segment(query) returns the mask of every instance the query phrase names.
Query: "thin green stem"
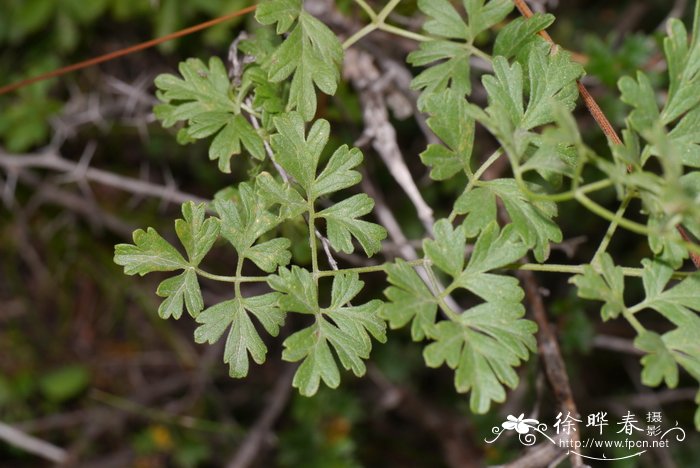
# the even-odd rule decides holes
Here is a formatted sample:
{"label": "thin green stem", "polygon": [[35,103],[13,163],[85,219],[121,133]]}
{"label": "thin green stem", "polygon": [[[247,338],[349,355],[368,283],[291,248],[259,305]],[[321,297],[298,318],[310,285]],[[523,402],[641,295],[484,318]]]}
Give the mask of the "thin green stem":
{"label": "thin green stem", "polygon": [[624,308],[622,313],[625,318],[635,330],[638,334],[643,334],[646,330],[644,326],[641,323],[629,309]]}
{"label": "thin green stem", "polygon": [[[514,264],[504,267],[504,269],[537,271],[540,272],[563,273],[568,274],[584,274],[584,268],[587,264],[574,265],[558,264],[549,264],[527,263],[525,264]],[[623,274],[630,277],[643,277],[644,268],[621,267]],[[683,279],[695,273],[693,272],[675,272],[671,275],[673,279]]]}
{"label": "thin green stem", "polygon": [[423,42],[433,40],[431,37],[420,34],[412,31],[406,30],[390,24],[383,23],[378,25],[378,29],[391,33],[398,36],[403,37],[414,40],[419,42]]}
{"label": "thin green stem", "polygon": [[195,270],[197,274],[203,277],[214,280],[222,282],[234,283],[238,282],[242,283],[251,282],[267,282],[267,276],[230,276],[218,275],[207,272],[197,267]]}
{"label": "thin green stem", "polygon": [[439,307],[440,307],[448,318],[453,321],[458,321],[460,315],[455,311],[445,302],[445,298],[453,288],[454,281],[448,288],[442,289],[432,269],[426,264],[425,270],[433,288],[435,298],[437,299]]}
{"label": "thin green stem", "polygon": [[[320,277],[334,276],[341,273],[348,273],[355,272],[359,274],[386,271],[388,263],[363,267],[357,267],[335,270],[329,270],[319,271],[317,275]],[[418,266],[424,264],[424,259],[418,259],[416,260],[405,262],[412,266]]]}
{"label": "thin green stem", "polygon": [[612,222],[616,220],[619,225],[631,231],[644,236],[651,236],[653,233],[644,225],[632,221],[625,218],[617,218],[615,213],[614,213],[600,205],[589,198],[579,189],[575,195],[575,199],[591,211],[599,216]]}
{"label": "thin green stem", "polygon": [[316,236],[315,221],[315,211],[314,200],[310,199],[308,203],[308,221],[309,239],[311,254],[312,270],[312,274],[318,285],[319,272],[318,261],[318,248]]}
{"label": "thin green stem", "polygon": [[375,22],[377,19],[377,15],[375,11],[363,0],[355,0],[355,3],[359,5],[365,12],[369,17],[372,22]]}
{"label": "thin green stem", "polygon": [[348,38],[344,41],[342,45],[343,49],[347,49],[362,38],[370,33],[379,27],[373,22],[366,25]]}
{"label": "thin green stem", "polygon": [[474,46],[470,43],[465,44],[471,53],[471,54],[481,58],[487,62],[490,63],[493,61],[492,57],[487,53]]}
{"label": "thin green stem", "polygon": [[[487,160],[472,174],[465,168],[469,181],[463,193],[467,193],[476,185],[480,178],[485,172],[503,153],[502,149],[499,148],[487,158]],[[457,215],[456,210],[455,212],[454,207],[448,218],[449,222],[453,222]]]}
{"label": "thin green stem", "polygon": [[613,185],[613,182],[609,179],[605,179],[595,182],[590,183],[582,187],[576,187],[569,190],[568,191],[555,194],[544,194],[531,191],[527,186],[526,182],[522,178],[522,173],[518,171],[515,174],[516,181],[520,189],[528,198],[532,200],[558,202],[568,201],[576,198],[577,193],[585,194],[591,192],[604,189]]}
{"label": "thin green stem", "polygon": [[467,186],[466,191],[470,190],[474,183],[480,179],[480,178],[493,163],[503,154],[503,150],[500,148],[495,151],[492,154],[474,173]]}
{"label": "thin green stem", "polygon": [[[242,275],[242,270],[244,259],[243,255],[238,255],[236,267],[236,278],[240,278]],[[240,285],[242,283],[239,281],[235,281],[234,284],[235,297],[240,298],[242,297]]]}
{"label": "thin green stem", "polygon": [[401,0],[392,0],[386,4],[378,14],[376,20],[376,24],[382,24],[386,19],[390,13],[394,10]]}
{"label": "thin green stem", "polygon": [[600,260],[600,258],[607,249],[616,230],[619,224],[619,220],[623,218],[624,213],[626,210],[633,197],[633,193],[629,193],[623,200],[615,215],[615,219],[610,224],[602,240],[591,261],[591,264],[597,264]]}

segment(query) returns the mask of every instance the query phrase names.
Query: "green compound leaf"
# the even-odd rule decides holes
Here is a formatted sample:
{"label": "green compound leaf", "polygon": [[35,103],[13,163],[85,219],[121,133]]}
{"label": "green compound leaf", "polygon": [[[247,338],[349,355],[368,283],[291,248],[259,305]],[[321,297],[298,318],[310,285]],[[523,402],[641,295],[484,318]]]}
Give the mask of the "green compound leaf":
{"label": "green compound leaf", "polygon": [[470,163],[474,138],[474,121],[467,111],[468,103],[462,96],[452,90],[447,90],[441,93],[429,96],[426,101],[425,111],[432,115],[427,120],[427,124],[446,145],[430,144],[420,156],[423,163],[431,168],[430,177],[435,180],[443,180],[451,177],[461,171],[471,172]]}
{"label": "green compound leaf", "polygon": [[[483,230],[476,243],[466,268],[462,269],[466,242],[461,226],[453,229],[447,220],[439,220],[434,227],[435,242],[425,241],[425,254],[437,266],[455,278],[450,288],[458,287],[468,290],[487,302],[464,311],[455,320],[438,322],[434,330],[433,342],[423,350],[427,366],[438,367],[444,363],[455,370],[455,387],[460,392],[471,391],[470,404],[473,411],[483,413],[489,409],[491,400],[501,402],[506,398],[503,384],[515,389],[518,379],[513,367],[520,364],[536,346],[534,335],[538,327],[532,322],[522,319],[525,310],[521,303],[524,293],[515,278],[486,272],[515,262],[528,251],[511,224],[500,232],[496,223],[492,222]],[[459,258],[451,261],[447,255]]]}
{"label": "green compound leaf", "polygon": [[317,216],[326,219],[328,238],[334,249],[340,252],[353,253],[354,247],[351,237],[357,239],[368,257],[373,255],[381,250],[381,241],[387,237],[387,229],[377,224],[356,218],[368,214],[374,208],[374,201],[365,193],[355,195],[319,212]]}
{"label": "green compound leaf", "polygon": [[391,285],[383,292],[389,301],[383,304],[380,315],[389,322],[390,328],[395,329],[401,328],[412,321],[411,334],[413,340],[418,341],[434,335],[434,329],[438,305],[438,301],[411,265],[401,259],[397,259],[395,263],[387,265],[387,279]]}
{"label": "green compound leaf", "polygon": [[[289,29],[292,19],[296,14],[297,24],[285,40],[266,61],[262,67],[268,71],[268,79],[275,84],[292,77],[287,110],[297,109],[306,122],[311,120],[315,114],[317,105],[315,86],[326,94],[331,95],[335,93],[340,75],[339,68],[343,58],[342,47],[335,34],[322,23],[304,11],[297,10],[298,2],[294,3],[286,1],[281,2],[275,1],[263,10],[262,22],[268,24],[276,20],[278,33]],[[278,9],[279,5],[284,6],[284,11],[280,10],[272,17],[266,12]]]}
{"label": "green compound leaf", "polygon": [[438,367],[445,363],[455,371],[455,387],[460,392],[470,392],[470,408],[477,413],[485,413],[489,410],[491,401],[503,402],[506,395],[504,385],[514,389],[518,383],[518,377],[513,368],[519,365],[528,358],[530,352],[536,349],[535,333],[538,327],[531,321],[522,319],[525,310],[520,303],[512,304],[513,308],[493,303],[483,303],[464,312],[459,317],[459,321],[442,321],[436,325],[435,342],[428,345],[424,351],[424,358],[429,367]]}
{"label": "green compound leaf", "polygon": [[489,409],[491,401],[503,401],[505,397],[504,385],[515,389],[519,378],[513,369],[529,356],[529,351],[536,348],[535,334],[537,327],[533,322],[523,319],[525,309],[521,303],[524,293],[515,278],[494,274],[488,271],[512,264],[528,251],[512,224],[500,231],[495,221],[484,227],[465,268],[466,237],[462,225],[454,228],[448,220],[443,219],[436,222],[433,229],[434,240],[424,240],[424,250],[428,261],[455,279],[445,288],[450,291],[460,287],[467,290],[486,301],[459,314],[452,310],[448,315],[449,320],[435,321],[438,304],[447,307],[431,291],[408,263],[398,260],[396,264],[387,266],[388,280],[392,284],[384,293],[390,301],[382,306],[381,315],[388,320],[392,329],[403,326],[412,320],[412,338],[417,341],[427,337],[434,341],[423,350],[426,364],[431,367],[438,367],[444,363],[455,370],[455,387],[460,392],[472,391],[470,404],[473,411],[483,413]]}
{"label": "green compound leaf", "polygon": [[529,201],[522,193],[513,179],[497,179],[490,181],[483,182],[481,186],[464,192],[455,203],[455,212],[459,214],[468,214],[463,223],[467,236],[473,237],[491,222],[497,220],[496,197],[501,199],[515,229],[528,247],[532,249],[537,261],[542,262],[548,258],[550,249],[549,242],[561,242],[563,234],[553,219],[557,214],[557,207],[555,203],[547,201]]}
{"label": "green compound leaf", "polygon": [[270,335],[277,336],[280,327],[284,322],[285,314],[277,306],[277,302],[280,295],[274,292],[258,296],[244,298],[240,297],[217,304],[205,310],[197,317],[197,321],[200,325],[195,331],[194,336],[197,343],[214,343],[220,339],[226,329],[230,328],[224,351],[224,362],[229,364],[230,376],[238,378],[244,377],[248,374],[249,366],[249,356],[258,364],[262,364],[265,360],[267,349],[248,314],[255,316]]}
{"label": "green compound leaf", "polygon": [[178,251],[151,227],[146,231],[136,230],[133,235],[135,245],[129,244],[120,244],[115,247],[114,263],[124,266],[125,274],[144,274],[156,271],[174,271],[180,269],[184,270],[181,274],[167,279],[159,284],[156,294],[166,299],[159,306],[158,313],[163,318],[173,317],[180,319],[184,305],[191,317],[196,317],[204,306],[195,270],[218,237],[220,224],[216,218],[206,218],[206,207],[204,203],[196,204],[192,202],[182,204],[183,219],[175,220],[176,232],[187,253],[187,262]]}
{"label": "green compound leaf", "polygon": [[385,341],[385,324],[377,314],[382,303],[378,299],[358,306],[352,306],[348,303],[359,293],[364,283],[360,281],[357,273],[338,273],[333,280],[331,306],[327,308],[319,308],[317,287],[309,271],[294,266],[291,271],[281,267],[279,275],[271,276],[268,281],[271,287],[284,294],[278,303],[283,310],[314,314],[317,318],[313,325],[295,333],[285,340],[284,345],[283,359],[292,362],[303,361],[294,376],[293,386],[299,389],[301,394],[308,396],[315,394],[322,380],[328,387],[335,388],[340,384],[340,372],[331,350],[334,350],[342,366],[360,377],[366,370],[363,360],[368,358],[371,350],[371,336],[381,342]]}
{"label": "green compound leaf", "polygon": [[584,265],[584,274],[575,276],[570,279],[571,283],[575,284],[578,289],[578,296],[582,298],[601,301],[604,302],[601,312],[603,320],[607,320],[618,317],[625,309],[625,305],[623,297],[624,291],[624,275],[622,270],[619,266],[615,266],[611,256],[607,253],[603,253],[600,258],[599,266],[602,274],[597,271],[592,265]]}
{"label": "green compound leaf", "polygon": [[181,63],[179,68],[182,79],[168,73],[156,76],[157,96],[163,103],[154,108],[155,115],[167,129],[182,120],[187,123],[179,137],[185,141],[201,139],[216,134],[209,149],[209,159],[218,160],[219,169],[223,172],[230,172],[230,160],[232,156],[240,153],[242,146],[253,156],[261,160],[265,158],[263,141],[249,122],[242,116],[231,92],[231,84],[223,63],[218,57],[211,57],[208,68],[201,60],[192,58]]}
{"label": "green compound leaf", "polygon": [[519,52],[533,42],[538,39],[537,33],[549,27],[554,22],[555,17],[550,14],[535,13],[532,17],[528,18],[521,16],[510,22],[502,29],[499,32],[494,43],[493,56],[502,56],[508,59],[517,56]]}

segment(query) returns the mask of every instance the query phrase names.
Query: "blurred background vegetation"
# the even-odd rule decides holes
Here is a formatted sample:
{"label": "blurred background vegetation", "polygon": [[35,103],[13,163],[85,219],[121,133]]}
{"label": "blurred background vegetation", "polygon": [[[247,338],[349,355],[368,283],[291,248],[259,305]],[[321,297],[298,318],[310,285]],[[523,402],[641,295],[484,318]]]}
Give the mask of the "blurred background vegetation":
{"label": "blurred background vegetation", "polygon": [[[222,345],[202,346],[192,343],[193,321],[162,321],[157,317],[156,277],[136,281],[111,262],[114,244],[127,240],[135,227],[154,226],[167,237],[173,235],[172,220],[180,214],[177,196],[190,194],[205,198],[247,176],[245,157],[234,160],[232,175],[223,175],[207,159],[205,144],[182,146],[152,118],[154,76],[174,70],[185,57],[227,56],[229,45],[242,29],[252,29],[252,15],[126,57],[0,96],[0,421],[66,449],[81,466],[247,466],[238,447],[254,433],[258,437],[253,466],[336,467],[373,466],[459,466],[459,459],[480,466],[512,460],[521,449],[517,441],[489,446],[482,442],[506,414],[528,413],[539,398],[541,415],[554,419],[554,400],[544,387],[536,355],[520,370],[522,383],[505,404],[485,416],[471,415],[465,397],[455,394],[449,369],[426,369],[418,347],[405,332],[392,332],[388,344],[376,346],[368,375],[360,380],[345,374],[340,390],[322,389],[314,399],[301,398],[289,388],[289,366],[279,360],[281,339],[269,344],[271,358],[242,381],[230,379],[221,360]],[[248,6],[245,0],[4,0],[0,5],[0,86],[156,37]],[[683,380],[678,391],[651,390],[640,386],[638,357],[631,346],[631,331],[616,322],[601,324],[596,304],[579,302],[565,278],[542,276],[550,318],[557,325],[579,409],[584,414],[603,409],[617,415],[634,408],[641,414],[663,408],[666,419],[691,429],[694,391]],[[688,18],[692,6],[683,1],[541,0],[535,3],[558,17],[550,32],[559,44],[577,53],[587,70],[586,82],[618,129],[627,111],[617,98],[616,80],[644,68],[660,90],[664,87],[665,64],[659,48],[665,19],[672,12]],[[553,252],[553,261],[578,263],[592,256],[586,240],[599,238],[606,225],[574,204],[561,206],[559,219],[568,243]],[[412,119],[394,120],[407,161],[436,212],[449,211],[458,183],[432,185],[417,155],[426,144]],[[363,131],[358,99],[346,84],[322,105],[319,115],[332,121],[337,141],[351,144]],[[368,167],[407,233],[419,239],[423,228],[368,148]],[[700,457],[699,439],[693,432],[681,446],[614,466],[693,466]],[[621,261],[638,259],[647,249],[645,240],[619,233],[611,247]],[[0,467],[42,466],[43,461],[0,441]],[[579,121],[589,144],[605,153],[606,141],[582,108]],[[16,157],[29,158],[59,153],[64,166],[18,166]],[[404,1],[393,20],[409,22],[416,19],[415,1]],[[111,174],[139,181],[138,191],[99,181]],[[350,0],[338,0],[336,7],[347,17],[364,20]],[[218,284],[204,284],[205,301],[230,294]],[[407,51],[387,40],[385,53],[403,60]],[[225,272],[231,260],[223,248],[213,268]],[[302,241],[294,249],[298,262],[309,256]],[[377,276],[377,294],[385,281]],[[285,233],[292,239],[305,233]]]}

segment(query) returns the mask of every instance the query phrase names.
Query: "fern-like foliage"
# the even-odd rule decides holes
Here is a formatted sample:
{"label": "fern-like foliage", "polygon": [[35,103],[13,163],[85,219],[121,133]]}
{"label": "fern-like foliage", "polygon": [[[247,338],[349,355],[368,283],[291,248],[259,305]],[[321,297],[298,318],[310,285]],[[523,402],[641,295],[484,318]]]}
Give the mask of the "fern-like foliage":
{"label": "fern-like foliage", "polygon": [[[161,102],[154,111],[165,127],[179,126],[179,142],[210,139],[209,156],[223,172],[231,172],[234,155],[250,155],[257,163],[250,179],[219,193],[209,205],[186,203],[174,228],[184,253],[152,228],[135,231],[132,244],[116,245],[115,260],[127,274],[174,273],[159,284],[160,317],[180,319],[185,309],[196,321],[195,342],[212,343],[227,335],[224,356],[232,377],[244,377],[250,370],[250,359],[259,364],[266,360],[268,337],[281,335],[288,313],[304,315],[306,327],[284,331],[282,359],[300,363],[292,384],[304,395],[313,395],[321,384],[338,387],[342,368],[360,376],[365,372],[373,341],[385,341],[387,324],[393,329],[409,327],[412,340],[423,341],[426,366],[453,368],[456,390],[470,393],[470,408],[482,413],[506,398],[506,389],[518,386],[516,369],[536,348],[536,325],[525,317],[524,292],[510,270],[528,268],[570,275],[580,297],[602,303],[603,320],[626,320],[636,332],[635,346],[644,352],[642,378],[646,385],[678,385],[680,368],[700,380],[700,351],[694,338],[700,333],[700,276],[679,271],[689,255],[700,250],[681,236],[678,228],[700,237],[700,132],[700,72],[699,5],[690,36],[680,20],[670,20],[664,48],[669,69],[669,90],[662,107],[648,77],[642,72],[619,81],[623,101],[631,106],[621,145],[612,143],[608,154],[598,155],[584,143],[571,112],[579,99],[577,81],[585,72],[569,53],[536,35],[555,20],[550,14],[504,22],[513,8],[511,0],[463,0],[460,11],[448,0],[418,0],[418,7],[426,16],[422,35],[386,24],[392,1],[346,44],[378,28],[421,40],[407,61],[419,68],[410,86],[421,92],[417,103],[439,143],[430,145],[419,155],[434,181],[464,182],[447,217],[438,220],[424,239],[419,260],[393,259],[372,267],[336,268],[334,253],[372,256],[380,253],[387,230],[366,218],[375,207],[371,196],[356,192],[363,156],[359,149],[343,145],[327,150],[331,124],[317,115],[317,90],[332,96],[338,88],[344,47],[330,28],[304,10],[301,0],[263,0],[255,16],[263,26],[238,46],[247,59],[231,80],[221,59],[189,59],[180,65],[180,76],[165,74],[155,80]],[[547,265],[552,244],[563,240],[557,218],[560,202],[575,201],[611,224],[589,265]],[[608,241],[619,227],[647,237],[650,249],[640,268],[622,267],[607,253]],[[228,276],[210,273],[201,265],[212,248],[230,248],[235,254],[235,267]],[[305,226],[311,261],[292,263],[292,240],[282,235],[288,225]],[[483,108],[468,100],[475,80],[471,75],[471,60],[483,60],[491,71],[479,77],[488,101]],[[204,304],[200,281],[230,282],[231,298],[216,304]],[[661,334],[645,327],[636,313],[653,309],[673,326]],[[384,271],[388,284],[382,297],[372,297],[360,274]],[[628,275],[641,277],[645,296],[631,307],[624,294]],[[484,159],[474,135],[479,127],[490,133],[500,148]],[[489,166],[503,157],[510,171],[494,179],[484,178]],[[595,199],[602,189],[617,197],[621,206],[611,209]],[[476,47],[477,39],[492,34],[492,55]],[[639,200],[642,219],[624,216],[632,201]],[[321,290],[330,286],[330,302],[323,304]],[[259,282],[255,295],[245,285]],[[531,254],[538,263],[522,265]]]}

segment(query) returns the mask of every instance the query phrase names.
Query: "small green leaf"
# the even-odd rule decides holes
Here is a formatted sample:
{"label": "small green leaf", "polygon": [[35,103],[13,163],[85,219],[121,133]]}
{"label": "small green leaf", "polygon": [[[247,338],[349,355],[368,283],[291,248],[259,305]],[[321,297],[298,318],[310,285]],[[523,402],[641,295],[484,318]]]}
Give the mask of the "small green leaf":
{"label": "small green leaf", "polygon": [[575,107],[578,91],[576,80],[584,73],[581,65],[573,61],[569,53],[558,49],[554,53],[546,54],[541,48],[532,48],[529,56],[528,67],[530,90],[527,108],[522,125],[525,129],[529,129],[555,121],[554,120],[553,108],[564,108],[570,111]]}
{"label": "small green leaf", "polygon": [[[298,13],[297,24],[285,40],[269,58],[263,66],[268,72],[268,77],[271,82],[278,83],[292,76],[291,85],[287,110],[297,109],[305,121],[311,120],[316,112],[316,94],[314,85],[326,94],[331,95],[335,93],[340,74],[339,69],[343,56],[342,47],[336,35],[326,26],[308,13],[302,11]],[[289,27],[289,21],[282,22],[282,29]]]}
{"label": "small green leaf", "polygon": [[432,94],[441,92],[448,89],[461,96],[471,94],[470,66],[469,59],[471,54],[469,50],[457,43],[445,40],[419,42],[418,49],[408,54],[407,62],[414,66],[431,65],[417,75],[411,82],[410,88],[423,91],[418,101],[418,107],[422,109],[427,98]]}
{"label": "small green leaf", "polygon": [[425,31],[438,36],[455,39],[462,39],[466,40],[471,38],[470,30],[462,19],[457,11],[448,0],[418,0],[418,7],[428,18],[423,27]]}
{"label": "small green leaf", "polygon": [[189,266],[180,253],[169,243],[159,235],[155,229],[149,227],[146,232],[140,229],[133,232],[134,244],[119,244],[115,246],[114,262],[124,267],[125,274],[130,275],[138,274],[142,276],[148,273],[156,271],[172,271],[185,268]]}
{"label": "small green leaf", "polygon": [[205,220],[206,212],[206,207],[205,203],[196,204],[192,202],[182,204],[182,211],[184,219],[179,219],[175,221],[175,230],[187,253],[191,265],[197,266],[208,252],[217,238],[219,233],[219,224],[216,218],[209,218]]}
{"label": "small green leaf", "polygon": [[247,375],[249,368],[248,354],[258,364],[262,364],[265,360],[267,349],[249,316],[249,312],[256,316],[271,335],[276,336],[279,330],[279,326],[284,322],[284,313],[277,308],[276,304],[279,295],[275,293],[270,293],[250,298],[237,298],[220,303],[205,310],[197,317],[197,321],[200,325],[195,331],[194,337],[197,343],[213,343],[219,340],[225,331],[230,327],[224,351],[224,362],[229,364],[231,377],[241,378]]}
{"label": "small green leaf", "polygon": [[585,265],[583,275],[577,275],[571,278],[570,282],[576,285],[579,297],[605,302],[601,312],[603,320],[607,320],[618,317],[626,307],[625,306],[623,297],[624,289],[624,275],[622,270],[619,266],[615,266],[612,259],[607,252],[601,255],[599,264],[602,274],[597,271],[590,265]]}
{"label": "small green leaf", "polygon": [[513,8],[513,4],[511,0],[463,0],[469,23],[470,37],[473,41],[481,32],[503,21]]}
{"label": "small green leaf", "polygon": [[277,238],[261,243],[257,244],[244,251],[242,255],[254,262],[260,268],[264,271],[269,273],[275,271],[277,267],[287,265],[291,259],[291,254],[289,250],[291,243],[287,238]]}
{"label": "small green leaf", "polygon": [[260,236],[276,226],[280,222],[275,215],[269,212],[264,199],[257,194],[254,187],[247,183],[240,183],[234,199],[214,199],[214,207],[220,218],[220,235],[230,242],[239,254],[244,254],[256,241]]}
{"label": "small green leaf", "polygon": [[386,238],[387,232],[381,225],[358,219],[358,217],[368,214],[374,206],[374,201],[365,193],[355,195],[319,212],[317,216],[326,219],[328,239],[335,250],[351,254],[354,250],[351,235],[359,242],[367,256],[371,256],[381,250],[381,241]]}
{"label": "small green leaf", "polygon": [[263,143],[261,139],[250,124],[241,114],[232,117],[212,141],[209,151],[209,158],[212,160],[218,160],[218,166],[221,171],[225,173],[231,173],[230,161],[232,156],[241,153],[241,143],[255,157],[262,161],[265,157]]}
{"label": "small green leaf", "polygon": [[[330,351],[331,346],[344,368],[352,371],[357,376],[363,375],[366,370],[363,360],[368,358],[371,350],[371,335],[381,342],[385,341],[385,323],[377,314],[382,301],[376,300],[357,306],[351,306],[347,303],[353,299],[362,288],[364,283],[359,280],[358,273],[338,273],[333,279],[331,307],[320,310],[321,314],[316,316],[316,323],[290,336],[284,343],[283,359],[293,362],[303,360],[294,377],[293,385],[298,388],[303,395],[311,395],[316,392],[322,379],[329,387],[334,388],[339,384],[340,378],[338,367]],[[291,287],[299,287],[307,289],[302,283],[313,283],[310,277],[303,274],[290,280],[289,276],[285,273],[287,282],[280,289],[291,295]],[[298,308],[301,302],[310,300],[297,298],[290,298],[288,304]],[[284,297],[279,304],[285,304]]]}
{"label": "small green leaf", "polygon": [[624,77],[619,81],[618,85],[621,92],[621,100],[626,103],[634,107],[634,109],[629,115],[628,119],[633,129],[642,134],[649,132],[655,126],[659,125],[660,120],[660,116],[653,88],[647,76],[643,72],[637,71],[637,81],[630,77]]}
{"label": "small green leaf", "polygon": [[465,257],[466,245],[466,237],[462,227],[453,228],[450,222],[445,219],[440,219],[435,224],[433,228],[434,236],[435,240],[427,239],[423,241],[423,247],[427,257],[440,269],[453,277],[459,276],[463,269]]}
{"label": "small green leaf", "polygon": [[284,360],[294,362],[304,359],[295,373],[292,384],[303,396],[312,396],[317,392],[321,379],[329,388],[337,388],[340,382],[340,374],[326,338],[316,326],[303,329],[293,334],[284,341],[285,349],[282,356]]}
{"label": "small green leaf", "polygon": [[384,293],[388,300],[382,307],[380,314],[384,319],[388,320],[392,329],[401,328],[412,320],[411,335],[413,340],[418,341],[433,336],[436,317],[438,307],[436,298],[413,268],[403,260],[397,259],[395,264],[387,264],[387,278],[391,286],[386,289]]}
{"label": "small green leaf", "polygon": [[330,125],[326,120],[321,119],[314,122],[305,138],[304,121],[299,113],[292,112],[274,118],[274,124],[278,133],[272,136],[271,143],[276,155],[276,160],[281,167],[300,184],[306,193],[310,194],[312,190],[312,185],[316,178],[316,171],[321,153],[329,139]]}
{"label": "small green leaf", "polygon": [[308,208],[308,204],[296,190],[287,183],[281,183],[276,180],[267,172],[263,172],[256,177],[256,186],[257,192],[265,201],[268,206],[280,205],[280,217],[283,219],[295,218],[305,212]]}
{"label": "small green leaf", "polygon": [[158,287],[156,293],[159,296],[166,298],[159,307],[158,312],[159,316],[164,319],[171,317],[178,319],[182,316],[183,306],[186,306],[188,312],[192,317],[196,317],[204,307],[203,301],[195,270],[190,267],[179,275],[167,279],[161,282]]}
{"label": "small green leaf", "polygon": [[362,162],[363,158],[362,154],[359,149],[355,148],[349,149],[347,145],[343,145],[336,150],[333,154],[323,170],[314,181],[311,192],[312,198],[317,198],[357,184],[361,179],[359,172],[352,170]]}
{"label": "small green leaf", "polygon": [[308,270],[293,265],[291,270],[284,267],[279,268],[278,275],[272,275],[268,277],[268,283],[270,287],[282,293],[279,303],[279,306],[282,310],[307,314],[315,314],[319,311],[317,286]]}
{"label": "small green leaf", "polygon": [[635,347],[648,353],[641,360],[643,367],[641,376],[643,385],[656,387],[664,380],[669,388],[675,388],[678,383],[678,368],[672,354],[666,347],[661,337],[657,333],[646,331],[636,338],[634,342]]}
{"label": "small green leaf", "polygon": [[555,17],[550,14],[535,13],[532,17],[528,18],[521,16],[508,23],[504,28],[499,31],[494,43],[493,56],[502,56],[509,59],[518,55],[520,51],[533,41],[537,40],[537,33],[549,27],[554,22]]}
{"label": "small green leaf", "polygon": [[264,0],[258,4],[256,11],[255,17],[258,22],[264,25],[277,23],[276,34],[282,34],[289,30],[292,25],[299,15],[302,10],[302,0]]}
{"label": "small green leaf", "polygon": [[424,164],[432,168],[430,177],[435,180],[443,180],[451,177],[461,171],[471,172],[470,162],[474,138],[474,121],[467,113],[467,101],[457,93],[449,90],[428,97],[424,110],[432,115],[427,120],[427,124],[433,131],[447,146],[430,144],[420,156]]}
{"label": "small green leaf", "polygon": [[497,222],[492,222],[483,229],[475,245],[467,266],[466,272],[482,272],[499,268],[514,263],[525,255],[527,247],[519,233],[516,224],[511,224],[507,225],[499,232]]}

